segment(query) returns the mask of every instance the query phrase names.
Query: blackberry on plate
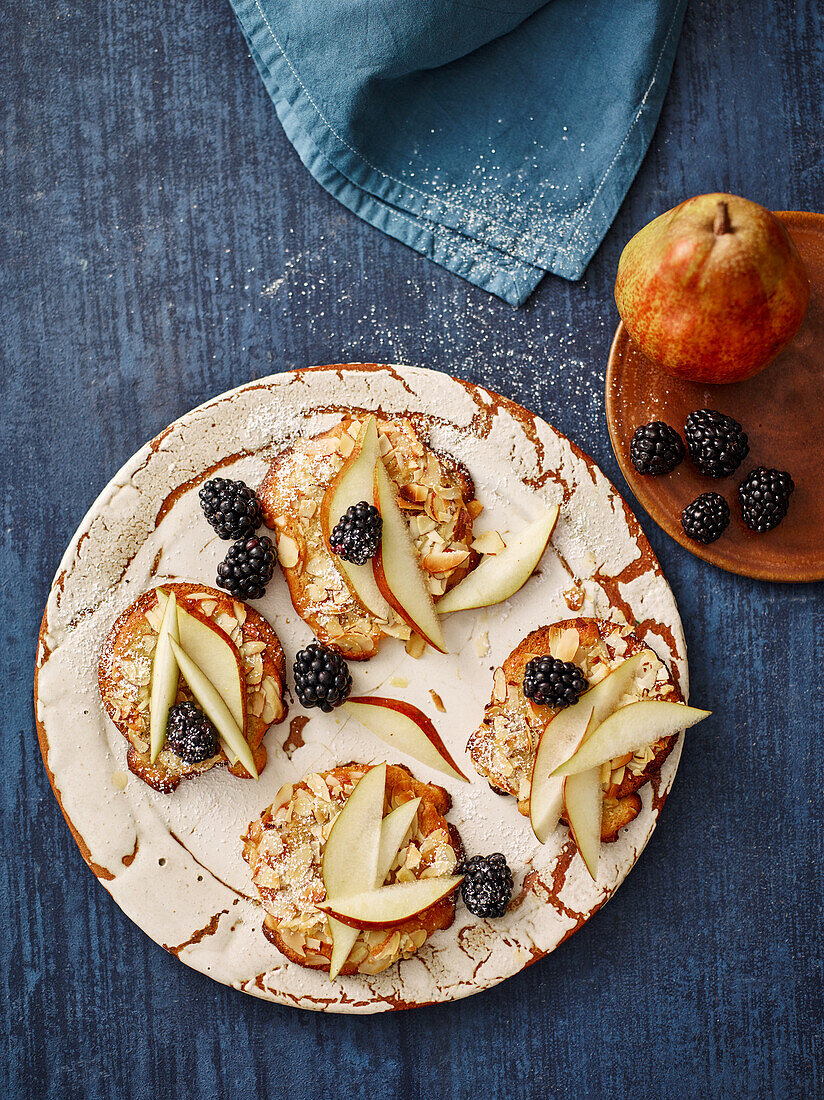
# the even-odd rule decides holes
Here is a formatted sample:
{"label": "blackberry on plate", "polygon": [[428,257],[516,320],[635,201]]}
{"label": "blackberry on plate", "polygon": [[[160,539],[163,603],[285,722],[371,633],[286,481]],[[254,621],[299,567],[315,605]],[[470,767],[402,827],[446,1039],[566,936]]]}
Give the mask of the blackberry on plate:
{"label": "blackberry on plate", "polygon": [[792,476],[787,472],[761,466],[750,471],[739,486],[738,494],[743,520],[747,527],[756,532],[763,533],[772,529],[779,524],[787,513],[790,496],[795,488]]}
{"label": "blackberry on plate", "polygon": [[219,739],[215,727],[198,706],[191,702],[182,702],[171,707],[168,713],[166,736],[166,744],[179,758],[187,763],[199,763],[216,755],[219,750]]}
{"label": "blackberry on plate", "polygon": [[505,857],[501,852],[486,856],[474,856],[456,868],[456,873],[465,875],[461,886],[461,890],[464,903],[471,913],[481,918],[495,918],[503,916],[507,910],[513,890],[513,877]]}
{"label": "blackberry on plate", "polygon": [[352,677],[344,658],[337,652],[315,641],[297,654],[293,666],[296,693],[302,706],[307,708],[318,707],[325,712],[329,712],[345,701],[351,691]]}
{"label": "blackberry on plate", "polygon": [[233,597],[241,599],[258,599],[264,595],[266,586],[271,579],[274,569],[276,557],[273,542],[266,536],[254,537],[233,542],[217,571],[217,584]]}
{"label": "blackberry on plate", "polygon": [[574,704],[587,686],[587,682],[580,667],[571,662],[564,662],[550,656],[532,658],[527,664],[524,671],[523,686],[524,695],[538,705],[545,705],[558,709]]}
{"label": "blackberry on plate", "polygon": [[262,523],[261,506],[253,490],[242,481],[237,481],[221,478],[217,478],[206,482],[200,490],[199,496],[204,515],[222,540],[236,540],[250,536]]}
{"label": "blackberry on plate", "polygon": [[699,496],[682,511],[681,523],[685,533],[690,539],[706,544],[714,542],[723,534],[730,522],[730,510],[725,498],[716,493],[706,492]]}
{"label": "blackberry on plate", "polygon": [[641,475],[657,475],[669,473],[684,459],[685,449],[680,436],[672,427],[662,421],[653,421],[637,428],[633,435],[630,448],[630,457],[634,467]]}
{"label": "blackberry on plate", "polygon": [[714,478],[722,478],[733,474],[749,452],[748,436],[739,423],[731,417],[716,410],[700,409],[689,414],[686,419],[684,433],[689,457],[700,472]]}
{"label": "blackberry on plate", "polygon": [[378,508],[364,500],[354,505],[350,506],[334,527],[330,537],[330,544],[332,551],[344,560],[360,565],[364,564],[376,554],[382,531],[382,519]]}

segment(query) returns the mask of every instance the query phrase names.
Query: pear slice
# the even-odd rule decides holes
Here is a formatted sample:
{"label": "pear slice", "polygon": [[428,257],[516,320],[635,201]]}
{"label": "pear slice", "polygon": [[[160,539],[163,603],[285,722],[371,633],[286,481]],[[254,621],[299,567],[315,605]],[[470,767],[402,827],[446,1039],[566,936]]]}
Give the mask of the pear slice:
{"label": "pear slice", "polygon": [[382,886],[386,877],[390,870],[416,815],[422,799],[418,797],[398,806],[387,815],[382,821],[377,871],[374,885],[376,889]]}
{"label": "pear slice", "polygon": [[463,880],[462,874],[433,878],[421,879],[406,883],[398,883],[346,897],[328,899],[318,907],[344,923],[366,930],[389,929],[396,927],[417,916],[455,891]]}
{"label": "pear slice", "polygon": [[[533,767],[530,797],[530,818],[533,830],[538,840],[544,843],[559,821],[563,806],[562,781],[552,773],[573,755],[589,735],[614,711],[622,697],[631,690],[632,684],[646,662],[654,658],[650,650],[642,650],[620,664],[596,685],[584,692],[575,704],[562,710],[546,724],[540,738]],[[533,815],[533,798],[537,807]]]}
{"label": "pear slice", "polygon": [[603,721],[568,760],[553,771],[552,776],[566,776],[581,773],[622,755],[636,752],[665,737],[671,736],[694,725],[708,717],[711,712],[691,707],[683,704],[657,700],[645,700],[630,704],[616,711]]}
{"label": "pear slice", "polygon": [[[377,866],[373,887],[377,888],[381,886],[393,863],[411,825],[421,801],[418,797],[398,807],[387,815],[381,824]],[[333,948],[330,963],[330,981],[336,978],[350,954],[360,930],[341,923],[332,916],[328,920],[333,943]],[[330,882],[337,879],[336,873],[330,862]],[[348,858],[348,853],[339,850],[337,858]],[[359,869],[350,881],[353,885],[359,878]],[[349,886],[344,880],[341,887],[345,891]],[[323,858],[328,850],[328,841]],[[336,859],[334,852],[330,859]]]}
{"label": "pear slice", "polygon": [[466,782],[470,782],[455,763],[432,722],[419,708],[405,701],[377,696],[349,698],[343,708],[375,735],[395,749],[402,751],[430,768]]}
{"label": "pear slice", "polygon": [[434,603],[428,589],[421,564],[404,515],[397,503],[394,487],[380,459],[374,469],[374,501],[383,521],[381,542],[372,563],[375,580],[383,596],[402,619],[418,634],[433,647],[445,653],[446,645]]}
{"label": "pear slice", "polygon": [[[327,895],[331,893],[343,893],[373,888],[377,877],[382,829],[382,822],[386,777],[386,764],[368,770],[356,785],[334,822],[325,846],[322,863],[322,874]],[[358,931],[329,916],[329,925],[333,947],[330,963],[330,980],[336,978],[354,946]]]}
{"label": "pear slice", "polygon": [[[533,766],[530,793],[530,821],[534,835],[544,844],[559,822],[564,803],[564,780],[551,774],[555,768],[566,761],[579,747],[594,728],[594,709],[592,705],[582,708],[575,704],[559,714],[545,729],[540,739]],[[550,736],[549,731],[557,719],[571,711],[570,717],[562,724],[563,729],[558,731],[559,736]]]}
{"label": "pear slice", "polygon": [[152,663],[150,697],[150,761],[155,761],[165,741],[169,710],[174,703],[177,694],[179,678],[179,668],[170,644],[172,640],[179,641],[176,597],[172,593],[171,597],[167,597]]}
{"label": "pear slice", "polygon": [[558,506],[553,506],[545,515],[510,538],[505,547],[500,553],[486,557],[452,589],[437,602],[438,613],[445,613],[488,606],[502,602],[519,591],[535,570],[544,552],[556,524],[559,512]]}
{"label": "pear slice", "polygon": [[600,780],[600,769],[596,767],[566,777],[562,780],[564,808],[571,834],[593,881],[597,879],[598,866],[601,843],[601,830],[603,795]]}
{"label": "pear slice", "polygon": [[181,672],[192,693],[206,715],[216,728],[227,749],[232,751],[247,770],[255,779],[259,778],[251,749],[227,704],[222,697],[218,689],[174,639],[170,639],[170,643]]}
{"label": "pear slice", "polygon": [[[329,547],[332,530],[349,507],[362,501],[372,502],[375,465],[380,461],[378,432],[375,417],[370,415],[362,428],[355,446],[324,494],[320,508],[320,522],[325,542]],[[384,620],[393,620],[392,611],[377,585],[371,561],[361,565],[345,561],[333,553],[333,560],[352,593],[370,613]]]}
{"label": "pear slice", "polygon": [[[177,603],[178,632],[176,640],[218,690],[228,707],[237,725],[244,731],[246,724],[246,703],[245,676],[239,651],[225,632],[212,620],[198,609]],[[165,603],[166,596],[159,593],[158,598]]]}

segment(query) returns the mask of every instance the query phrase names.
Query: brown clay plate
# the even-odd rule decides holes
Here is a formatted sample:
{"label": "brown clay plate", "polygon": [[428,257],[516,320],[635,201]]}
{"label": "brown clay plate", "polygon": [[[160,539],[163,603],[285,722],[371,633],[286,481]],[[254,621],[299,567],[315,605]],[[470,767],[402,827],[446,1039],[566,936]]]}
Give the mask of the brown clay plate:
{"label": "brown clay plate", "polygon": [[[797,336],[772,364],[754,378],[731,385],[717,386],[685,382],[658,369],[633,345],[623,324],[618,327],[609,357],[606,382],[606,413],[614,451],[629,486],[648,513],[665,531],[696,556],[730,572],[759,579],[790,582],[824,580],[824,493],[821,469],[821,449],[824,442],[824,215],[807,212],[778,212],[797,245],[809,273],[812,294],[806,318]],[[661,418],[682,433],[687,413],[703,407],[715,408],[736,418],[749,434],[750,454],[734,476],[717,481],[700,475],[687,459],[668,477],[639,476],[628,457],[631,439],[636,426]],[[747,472],[758,464],[790,471],[796,486],[787,516],[778,528],[766,534],[751,533],[741,521],[736,488]],[[707,546],[687,539],[679,521],[683,508],[705,490],[719,492],[728,500],[732,514],[731,525],[718,541]]]}
{"label": "brown clay plate", "polygon": [[[73,537],[55,578],[41,626],[35,687],[37,729],[49,779],[86,863],[119,906],[155,941],[192,968],[257,997],[314,1010],[365,1014],[461,998],[495,984],[552,951],[595,913],[623,881],[651,835],[677,768],[682,740],[640,792],[643,810],[603,851],[597,884],[592,882],[563,826],[540,846],[512,800],[495,795],[473,769],[463,750],[491,692],[492,672],[532,627],[570,617],[570,598],[583,614],[625,621],[669,664],[685,697],[688,691],[685,643],[673,595],[635,518],[595,464],[554,428],[513,402],[473,385],[421,368],[360,364],[289,372],[247,384],[186,414],[140,450],[106,486]],[[488,851],[491,842],[507,853],[516,875],[516,899],[505,919],[480,922],[459,905],[454,926],[433,936],[417,955],[373,977],[355,975],[337,980],[289,961],[266,939],[239,837],[284,784],[347,760],[386,760],[386,747],[341,713],[304,712],[290,700],[290,720],[265,734],[269,759],[258,783],[237,779],[221,768],[181,785],[173,795],[157,794],[126,770],[125,742],[101,710],[96,675],[97,655],[113,621],[143,590],[176,579],[211,585],[226,548],[203,522],[197,489],[215,471],[258,485],[273,455],[297,437],[326,430],[349,408],[413,415],[427,428],[433,445],[460,458],[473,474],[485,508],[480,529],[516,530],[551,503],[562,507],[552,542],[535,574],[514,598],[491,609],[443,617],[449,655],[428,652],[417,662],[391,639],[374,659],[352,667],[355,694],[397,695],[431,714],[450,752],[473,782],[457,782],[403,757],[418,777],[446,785],[454,801],[449,816],[470,852]],[[289,659],[311,637],[294,612],[283,579],[276,576],[256,608],[275,627]],[[433,712],[433,690],[440,698],[445,712]]]}

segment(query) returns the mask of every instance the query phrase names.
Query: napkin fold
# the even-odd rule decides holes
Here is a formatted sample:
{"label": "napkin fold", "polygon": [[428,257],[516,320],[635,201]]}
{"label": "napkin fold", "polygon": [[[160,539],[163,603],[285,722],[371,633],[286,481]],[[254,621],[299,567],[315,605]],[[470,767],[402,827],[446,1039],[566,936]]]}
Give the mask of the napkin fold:
{"label": "napkin fold", "polygon": [[546,272],[578,280],[606,233],[643,158],[657,122],[676,51],[686,0],[369,0],[232,0],[233,7],[284,130],[309,171],[325,189],[360,217],[462,277],[517,306],[523,303]]}

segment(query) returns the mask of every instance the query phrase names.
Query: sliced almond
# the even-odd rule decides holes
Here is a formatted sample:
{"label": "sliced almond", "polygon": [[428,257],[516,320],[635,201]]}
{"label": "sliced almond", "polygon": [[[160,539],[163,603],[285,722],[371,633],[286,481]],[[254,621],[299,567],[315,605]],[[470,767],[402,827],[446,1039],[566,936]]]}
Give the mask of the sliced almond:
{"label": "sliced almond", "polygon": [[406,643],[405,648],[408,655],[415,659],[422,657],[426,647],[425,641],[418,635],[413,633]]}
{"label": "sliced almond", "polygon": [[505,674],[502,666],[495,669],[493,677],[493,699],[498,702],[505,702],[507,695],[507,686]]}
{"label": "sliced almond", "polygon": [[573,660],[578,650],[580,641],[578,631],[574,628],[566,628],[550,643],[550,651],[552,656],[558,660],[565,662],[569,662]]}
{"label": "sliced almond", "polygon": [[450,551],[434,550],[424,556],[422,563],[425,570],[432,574],[438,574],[450,572],[465,562],[469,556],[469,550],[454,550]]}
{"label": "sliced almond", "polygon": [[292,568],[297,565],[300,556],[298,546],[295,540],[290,535],[282,535],[277,543],[278,557],[281,565],[285,568]]}
{"label": "sliced almond", "polygon": [[355,446],[355,441],[352,436],[345,432],[339,439],[337,449],[338,453],[345,458],[351,454]]}
{"label": "sliced almond", "polygon": [[502,552],[505,548],[505,544],[503,539],[499,532],[495,530],[490,530],[483,533],[475,539],[471,545],[476,552],[483,554],[493,555]]}

